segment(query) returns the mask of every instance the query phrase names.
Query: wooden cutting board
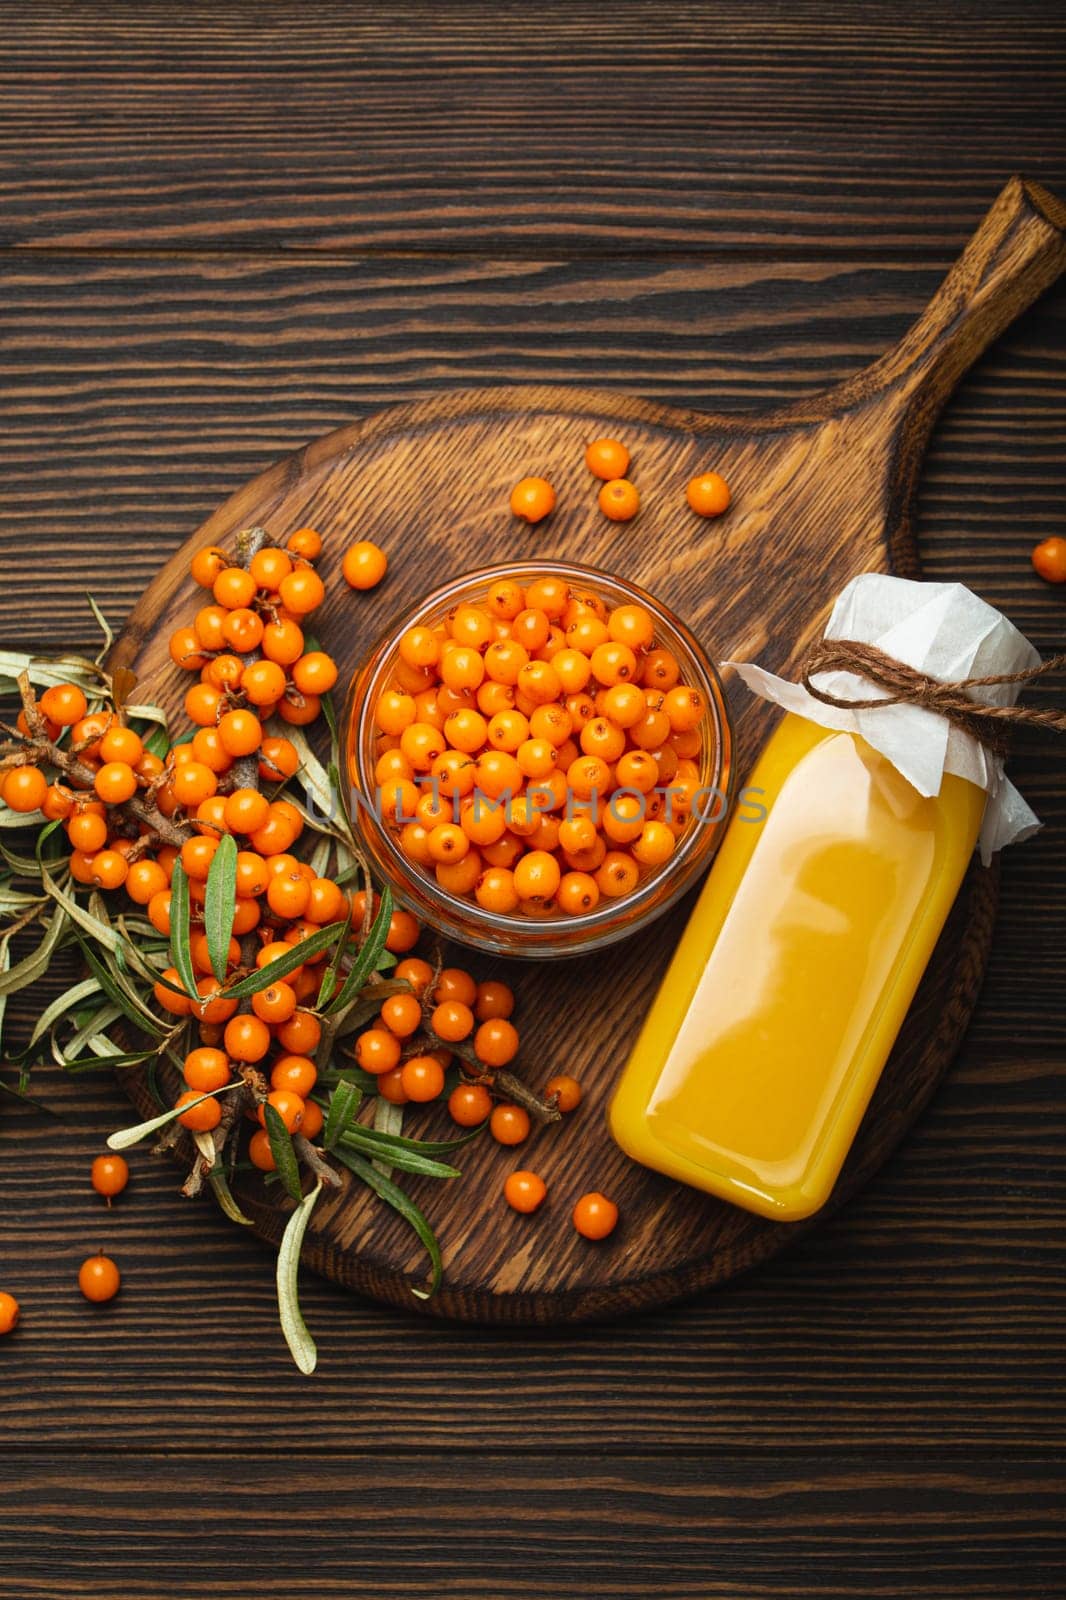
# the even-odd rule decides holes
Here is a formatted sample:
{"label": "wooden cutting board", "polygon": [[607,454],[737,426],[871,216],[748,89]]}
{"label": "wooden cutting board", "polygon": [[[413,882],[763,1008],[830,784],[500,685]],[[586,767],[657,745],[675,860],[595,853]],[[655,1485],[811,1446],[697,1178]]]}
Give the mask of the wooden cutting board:
{"label": "wooden cutting board", "polygon": [[[394,615],[445,579],[511,557],[558,557],[599,565],[645,586],[686,620],[714,658],[754,659],[788,676],[821,630],[834,595],[859,571],[919,572],[910,523],[914,492],[930,427],[959,377],[989,343],[1056,278],[1066,261],[1066,209],[1048,192],[1016,178],[1009,182],[929,306],[899,344],[873,366],[822,395],[761,417],[720,417],[664,407],[621,395],[557,388],[500,388],[446,395],[393,408],[313,442],[237,491],[190,539],[142,596],[112,656],[168,687],[157,698],[179,712],[181,687],[166,669],[167,636],[202,603],[187,573],[190,555],[205,543],[229,544],[244,526],[261,523],[277,542],[307,523],[324,534],[327,600],[314,626],[348,677]],[[460,1152],[458,1182],[407,1181],[443,1243],[445,1286],[428,1305],[410,1294],[424,1279],[426,1261],[408,1228],[358,1184],[322,1199],[314,1215],[304,1258],[327,1277],[390,1303],[443,1316],[514,1323],[578,1320],[652,1306],[722,1281],[776,1252],[807,1226],[770,1223],[630,1163],[611,1142],[605,1124],[606,1100],[688,915],[689,900],[644,933],[597,955],[557,962],[496,962],[452,946],[448,958],[515,987],[523,1073],[536,1086],[563,1070],[582,1080],[586,1099],[577,1113],[509,1151],[483,1136]],[[972,868],[832,1198],[836,1208],[873,1174],[921,1111],[948,1066],[972,1010],[987,957],[996,906],[996,874]],[[583,459],[585,442],[606,434],[626,442],[644,504],[636,521],[616,526],[601,516]],[[376,592],[354,595],[339,576],[342,551],[356,538],[373,539],[389,552],[389,576]],[[527,472],[549,477],[559,494],[556,512],[536,529],[515,523],[508,511],[509,490]],[[572,1202],[593,1187],[618,1201],[622,1222],[609,1240],[592,1246],[571,1229]],[[688,511],[683,486],[709,467],[724,473],[734,493],[728,516],[709,523]],[[742,775],[775,714],[730,683]],[[520,1165],[543,1174],[550,1197],[538,1215],[519,1217],[501,1202],[503,1178]],[[258,1176],[240,1181],[237,1196],[262,1238],[277,1242],[288,1212],[265,1199]],[[407,1110],[406,1132],[433,1137],[448,1131],[443,1109]],[[146,1115],[155,1109],[141,1078],[127,1072],[125,1086]]]}

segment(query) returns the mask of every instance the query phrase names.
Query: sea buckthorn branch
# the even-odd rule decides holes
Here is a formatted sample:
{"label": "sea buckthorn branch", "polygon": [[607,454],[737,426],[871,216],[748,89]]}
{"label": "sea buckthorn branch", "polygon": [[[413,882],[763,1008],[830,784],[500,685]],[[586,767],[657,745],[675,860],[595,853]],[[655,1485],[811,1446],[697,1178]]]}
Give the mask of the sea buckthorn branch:
{"label": "sea buckthorn branch", "polygon": [[317,1179],[330,1188],[341,1188],[343,1181],[339,1173],[324,1158],[324,1154],[299,1132],[293,1136],[293,1145],[297,1157]]}

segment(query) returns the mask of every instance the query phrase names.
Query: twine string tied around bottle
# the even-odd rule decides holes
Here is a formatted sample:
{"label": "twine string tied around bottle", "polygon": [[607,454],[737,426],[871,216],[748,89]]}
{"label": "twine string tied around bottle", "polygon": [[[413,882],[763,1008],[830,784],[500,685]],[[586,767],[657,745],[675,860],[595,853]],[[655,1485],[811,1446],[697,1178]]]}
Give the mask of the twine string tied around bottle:
{"label": "twine string tied around bottle", "polygon": [[[969,697],[968,689],[1015,683],[1024,684],[1066,668],[1066,653],[1058,654],[1030,668],[1013,673],[971,677],[943,682],[903,663],[870,644],[855,640],[822,639],[812,647],[802,671],[802,686],[819,702],[843,710],[866,710],[896,704],[912,704],[939,714],[999,756],[1005,754],[1011,726],[1031,725],[1066,734],[1066,709],[990,705]],[[855,699],[840,697],[816,686],[811,680],[815,674],[843,670],[863,677],[887,693],[875,698]]]}

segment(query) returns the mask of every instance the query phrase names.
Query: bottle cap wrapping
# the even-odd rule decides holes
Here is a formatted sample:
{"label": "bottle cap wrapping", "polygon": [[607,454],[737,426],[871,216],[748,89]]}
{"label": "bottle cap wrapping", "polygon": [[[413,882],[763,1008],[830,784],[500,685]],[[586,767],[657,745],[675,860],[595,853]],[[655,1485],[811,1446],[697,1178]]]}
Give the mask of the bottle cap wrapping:
{"label": "bottle cap wrapping", "polygon": [[[1041,663],[1039,653],[1008,619],[961,584],[913,581],[878,573],[864,573],[852,580],[837,598],[824,633],[826,639],[854,640],[873,645],[895,660],[943,682],[1024,671]],[[727,662],[755,694],[819,725],[858,734],[889,761],[923,796],[939,795],[944,772],[960,776],[985,790],[989,796],[979,841],[982,860],[987,864],[995,850],[1032,834],[1041,824],[1016,787],[1005,777],[1002,757],[928,707],[903,702],[852,711],[822,704],[802,686],[769,673],[755,663]],[[889,693],[855,672],[830,671],[813,675],[816,685],[837,697],[865,700],[887,698]],[[966,690],[971,698],[995,705],[1014,705],[1022,684],[975,686]]]}

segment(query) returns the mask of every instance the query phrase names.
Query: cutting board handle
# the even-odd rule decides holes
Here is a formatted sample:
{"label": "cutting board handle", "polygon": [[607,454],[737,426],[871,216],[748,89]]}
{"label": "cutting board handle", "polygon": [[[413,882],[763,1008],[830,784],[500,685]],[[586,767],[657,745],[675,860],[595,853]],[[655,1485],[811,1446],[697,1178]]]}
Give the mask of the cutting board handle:
{"label": "cutting board handle", "polygon": [[847,409],[865,399],[897,406],[906,415],[912,431],[924,440],[935,418],[961,376],[999,335],[1052,284],[1066,266],[1066,206],[1044,187],[1015,175],[1007,183],[926,308],[897,345],[867,369],[826,396],[832,411]]}

